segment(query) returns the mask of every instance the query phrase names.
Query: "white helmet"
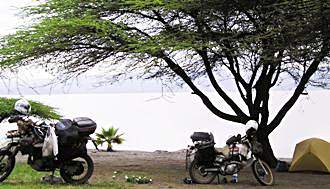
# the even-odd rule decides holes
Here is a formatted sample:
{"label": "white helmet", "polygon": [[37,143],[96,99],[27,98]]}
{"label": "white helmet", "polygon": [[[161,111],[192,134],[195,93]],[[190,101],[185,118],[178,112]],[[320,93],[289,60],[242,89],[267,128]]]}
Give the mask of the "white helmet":
{"label": "white helmet", "polygon": [[14,108],[17,112],[27,115],[28,114],[31,112],[31,106],[29,102],[25,99],[21,99],[17,101],[16,102]]}
{"label": "white helmet", "polygon": [[259,126],[258,122],[254,120],[249,120],[246,124],[246,131],[250,129],[250,128],[254,128],[252,129],[258,130],[258,126]]}

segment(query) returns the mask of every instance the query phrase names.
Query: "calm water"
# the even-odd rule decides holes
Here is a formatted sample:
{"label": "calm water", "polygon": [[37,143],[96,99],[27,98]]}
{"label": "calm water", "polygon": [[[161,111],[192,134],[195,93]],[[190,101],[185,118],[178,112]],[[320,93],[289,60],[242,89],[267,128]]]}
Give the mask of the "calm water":
{"label": "calm water", "polygon": [[[243,133],[245,129],[243,125],[225,121],[215,116],[206,109],[199,98],[189,93],[161,94],[157,93],[126,93],[124,94],[84,94],[42,95],[26,96],[26,98],[39,101],[58,108],[58,111],[67,118],[71,118],[81,116],[86,116],[91,118],[97,122],[99,131],[101,127],[108,127],[112,126],[119,127],[119,133],[124,133],[125,142],[121,145],[115,145],[114,148],[121,150],[144,150],[148,151],[161,150],[167,150],[172,151],[182,149],[191,143],[189,136],[195,131],[206,131],[214,133],[216,145],[220,147],[225,145],[226,139],[230,136],[239,133]],[[271,143],[276,155],[280,157],[292,157],[294,149],[296,143],[304,139],[314,137],[318,137],[330,142],[330,121],[329,117],[330,97],[330,91],[313,91],[307,96],[302,96],[294,107],[287,115],[280,125],[270,136]],[[271,116],[275,114],[283,103],[283,99],[288,99],[290,92],[275,92],[271,94],[275,100],[270,102],[274,110],[271,111]],[[229,110],[222,101],[218,101],[217,95],[213,93],[208,94],[216,103],[220,107],[224,110]],[[231,94],[235,99],[239,99],[235,94]]]}

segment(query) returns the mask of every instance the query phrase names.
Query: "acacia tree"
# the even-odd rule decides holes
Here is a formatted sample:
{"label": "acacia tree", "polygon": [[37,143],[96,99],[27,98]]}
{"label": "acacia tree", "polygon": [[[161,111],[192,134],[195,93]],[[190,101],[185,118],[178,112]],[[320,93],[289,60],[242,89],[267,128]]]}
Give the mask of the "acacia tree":
{"label": "acacia tree", "polygon": [[[198,0],[164,1],[152,0],[148,1],[132,0],[46,0],[37,5],[25,8],[26,15],[33,18],[33,24],[1,39],[0,45],[0,60],[2,66],[39,64],[52,71],[65,73],[69,77],[89,70],[96,65],[101,65],[107,68],[108,77],[117,80],[134,77],[147,79],[160,78],[170,81],[182,81],[197,95],[212,113],[223,119],[244,124],[249,120],[256,120],[260,125],[258,132],[258,139],[264,146],[263,158],[272,166],[277,162],[269,143],[268,136],[279,125],[286,114],[295,103],[307,85],[327,87],[329,74],[329,37],[330,9],[328,0],[266,0],[262,1],[248,0]],[[293,79],[295,88],[293,94],[274,117],[270,120],[269,109],[270,89],[282,83],[286,79]],[[226,113],[223,107],[217,107],[195,81],[201,78],[207,78],[221,99],[233,110]],[[227,92],[221,81],[226,77],[231,78],[244,104],[244,107],[238,105]]]}

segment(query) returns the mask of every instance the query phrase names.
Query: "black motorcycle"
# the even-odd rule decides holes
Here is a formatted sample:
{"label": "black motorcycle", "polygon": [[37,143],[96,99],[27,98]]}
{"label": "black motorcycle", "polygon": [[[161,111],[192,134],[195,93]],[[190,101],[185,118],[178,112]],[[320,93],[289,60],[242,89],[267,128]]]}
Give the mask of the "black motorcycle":
{"label": "black motorcycle", "polygon": [[[87,153],[86,143],[91,139],[89,135],[95,132],[96,124],[92,119],[82,117],[71,120],[67,119],[61,120],[54,125],[48,125],[43,122],[35,123],[28,119],[18,116],[9,119],[9,122],[16,122],[18,126],[18,130],[13,130],[6,133],[6,144],[0,150],[0,182],[4,181],[11,173],[15,165],[15,157],[19,151],[23,155],[28,155],[27,163],[36,171],[55,172],[58,168],[61,176],[65,182],[72,184],[82,184],[87,182],[92,175],[94,167],[92,159]],[[43,144],[48,128],[49,127],[55,127],[55,132],[58,139],[58,154],[56,157],[48,156],[43,158],[42,151]]]}
{"label": "black motorcycle", "polygon": [[212,183],[216,176],[223,175],[223,176],[236,174],[245,167],[252,166],[252,170],[255,177],[260,184],[269,186],[274,184],[274,180],[272,172],[268,164],[260,159],[259,157],[262,152],[262,145],[256,141],[256,130],[250,129],[246,132],[246,136],[241,137],[241,135],[234,136],[227,140],[226,144],[229,146],[229,153],[218,152],[214,147],[214,138],[212,133],[196,132],[190,137],[194,143],[194,146],[192,146],[187,150],[186,161],[186,165],[193,183],[204,184]]}

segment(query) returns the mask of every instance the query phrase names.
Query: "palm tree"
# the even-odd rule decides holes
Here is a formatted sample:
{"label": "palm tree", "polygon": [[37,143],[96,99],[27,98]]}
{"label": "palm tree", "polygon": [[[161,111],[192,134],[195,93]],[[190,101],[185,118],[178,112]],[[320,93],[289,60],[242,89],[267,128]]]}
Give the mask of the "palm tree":
{"label": "palm tree", "polygon": [[113,152],[112,145],[114,143],[118,144],[122,144],[124,140],[124,138],[120,137],[125,133],[119,134],[117,134],[119,128],[118,128],[111,127],[107,130],[103,128],[101,133],[96,133],[97,139],[96,138],[96,142],[98,145],[102,145],[105,141],[107,144],[107,152]]}

